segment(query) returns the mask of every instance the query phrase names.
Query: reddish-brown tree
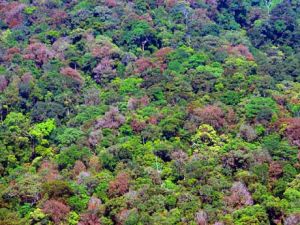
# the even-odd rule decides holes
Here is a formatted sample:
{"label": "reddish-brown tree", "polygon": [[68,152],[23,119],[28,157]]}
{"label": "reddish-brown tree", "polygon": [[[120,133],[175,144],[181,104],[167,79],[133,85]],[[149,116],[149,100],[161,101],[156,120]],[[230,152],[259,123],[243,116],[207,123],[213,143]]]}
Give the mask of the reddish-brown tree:
{"label": "reddish-brown tree", "polygon": [[169,47],[165,47],[160,49],[156,52],[155,51],[155,55],[154,53],[155,57],[157,57],[159,60],[164,61],[165,61],[167,56],[172,50],[173,49]]}
{"label": "reddish-brown tree", "polygon": [[100,207],[102,203],[101,200],[95,197],[91,197],[88,204],[88,211],[91,213],[97,213],[99,211],[99,207]]}
{"label": "reddish-brown tree", "polygon": [[286,219],[285,217],[284,224],[285,225],[299,225],[300,223],[300,213],[296,213],[289,215]]}
{"label": "reddish-brown tree", "polygon": [[94,76],[93,76],[96,82],[99,83],[104,79],[109,79],[107,80],[113,79],[116,75],[116,71],[114,68],[114,62],[113,60],[108,58],[109,57],[106,57],[101,60],[101,61],[93,70]]}
{"label": "reddish-brown tree", "polygon": [[150,101],[149,97],[148,96],[144,96],[141,98],[130,98],[128,101],[128,105],[127,105],[129,110],[135,110],[140,107],[144,107],[148,105]]}
{"label": "reddish-brown tree", "polygon": [[44,181],[53,181],[58,179],[59,177],[59,172],[57,166],[53,163],[49,161],[43,161],[41,164],[40,169],[39,167],[38,173],[40,174]]}
{"label": "reddish-brown tree", "polygon": [[84,213],[86,214],[81,214],[79,223],[77,224],[80,225],[101,225],[100,220],[96,214],[90,213]]}
{"label": "reddish-brown tree", "polygon": [[221,108],[217,106],[211,105],[209,105],[203,108],[199,108],[191,109],[190,111],[190,115],[192,122],[194,122],[199,125],[200,124],[208,124],[212,126],[216,129],[219,129],[223,127],[225,123],[225,115]]}
{"label": "reddish-brown tree", "polygon": [[93,147],[97,146],[97,145],[101,140],[103,137],[101,129],[95,129],[97,130],[93,130],[89,135],[88,142],[89,145]]}
{"label": "reddish-brown tree", "polygon": [[105,0],[105,5],[107,5],[109,7],[116,7],[117,5],[117,4],[116,0]]}
{"label": "reddish-brown tree", "polygon": [[290,143],[300,148],[300,118],[285,118],[285,119],[278,120],[280,121],[276,124],[276,128],[279,130],[282,127],[286,127],[284,133],[285,137],[286,136]]}
{"label": "reddish-brown tree", "polygon": [[120,196],[126,193],[129,189],[129,175],[126,173],[123,172],[118,174],[114,181],[111,181],[109,184],[109,195],[112,196]]}
{"label": "reddish-brown tree", "polygon": [[77,176],[82,172],[85,172],[86,171],[86,167],[82,161],[78,160],[75,162],[75,164],[73,168],[73,173],[76,177]]}
{"label": "reddish-brown tree", "polygon": [[175,6],[177,4],[178,0],[166,0],[165,3],[167,8],[171,8]]}
{"label": "reddish-brown tree", "polygon": [[45,214],[49,215],[53,222],[58,225],[65,220],[67,215],[70,211],[70,207],[61,202],[56,200],[47,200],[44,204],[42,209]]}
{"label": "reddish-brown tree", "polygon": [[59,25],[63,23],[68,17],[68,15],[65,11],[61,10],[56,10],[58,9],[54,10],[53,11],[51,14],[51,23],[54,25]]}
{"label": "reddish-brown tree", "polygon": [[118,108],[114,107],[110,107],[110,110],[107,112],[105,114],[103,118],[97,120],[96,123],[96,128],[115,128],[115,129],[120,127],[125,121],[125,117],[121,114],[119,112]]}
{"label": "reddish-brown tree", "polygon": [[5,57],[4,55],[4,60],[9,61],[11,61],[14,56],[15,55],[21,53],[21,50],[20,49],[16,47],[11,47],[13,48],[9,48],[6,52]]}
{"label": "reddish-brown tree", "polygon": [[147,70],[154,67],[154,65],[149,58],[141,58],[135,61],[137,62],[135,62],[136,68],[136,72],[138,73],[142,73]]}
{"label": "reddish-brown tree", "polygon": [[223,166],[227,168],[231,168],[234,172],[235,171],[239,169],[247,169],[253,159],[252,160],[252,155],[245,149],[242,148],[238,150],[232,150],[227,153],[222,157],[223,165]]}
{"label": "reddish-brown tree", "polygon": [[8,82],[5,76],[1,75],[0,78],[0,93],[4,91],[8,85]]}
{"label": "reddish-brown tree", "polygon": [[208,221],[208,217],[207,213],[202,210],[201,210],[197,212],[195,218],[197,225],[206,225],[208,224],[207,219]]}
{"label": "reddish-brown tree", "polygon": [[130,210],[126,209],[122,209],[116,216],[115,221],[116,219],[116,224],[119,225],[123,225],[126,221],[130,214]]}
{"label": "reddish-brown tree", "polygon": [[300,147],[300,118],[294,118],[289,121],[288,126],[285,132],[285,134],[289,140],[292,144],[297,146]]}
{"label": "reddish-brown tree", "polygon": [[133,131],[138,133],[142,131],[144,128],[145,130],[146,124],[144,121],[141,121],[137,119],[132,119],[131,124],[130,122],[131,127],[133,130]]}
{"label": "reddish-brown tree", "polygon": [[18,26],[23,23],[23,18],[24,20],[22,13],[23,9],[27,6],[25,4],[16,2],[9,2],[1,1],[0,4],[0,18],[2,18],[8,25],[11,28]]}
{"label": "reddish-brown tree", "polygon": [[168,47],[164,47],[166,48],[162,48],[157,51],[154,55],[157,59],[155,65],[156,63],[156,67],[160,67],[159,68],[162,73],[167,67],[167,58],[168,54],[172,51],[172,49]]}
{"label": "reddish-brown tree", "polygon": [[240,45],[232,46],[233,45],[227,46],[227,51],[230,55],[231,54],[239,56],[242,56],[246,58],[248,60],[249,60],[253,61],[254,59],[253,55],[251,53],[248,48],[248,47],[244,46],[246,45],[238,44]]}
{"label": "reddish-brown tree", "polygon": [[81,84],[83,83],[83,79],[78,71],[70,67],[64,67],[66,68],[62,68],[60,71],[61,74],[74,80]]}
{"label": "reddish-brown tree", "polygon": [[49,59],[53,58],[54,57],[54,53],[47,48],[44,44],[40,43],[31,43],[25,50],[24,59],[28,60],[32,60],[36,62],[37,64],[37,65],[41,66],[49,61]]}
{"label": "reddish-brown tree", "polygon": [[157,125],[158,123],[158,117],[156,116],[150,116],[147,121],[148,124]]}
{"label": "reddish-brown tree", "polygon": [[273,161],[270,163],[269,170],[269,175],[271,179],[277,179],[282,175],[283,171],[282,165],[279,162]]}
{"label": "reddish-brown tree", "polygon": [[239,182],[235,182],[232,187],[231,190],[231,195],[224,198],[227,205],[233,209],[238,209],[244,206],[253,205],[253,202],[252,197],[246,186],[243,183]]}
{"label": "reddish-brown tree", "polygon": [[110,55],[111,54],[111,50],[112,46],[109,44],[107,43],[102,46],[98,46],[98,45],[93,47],[91,50],[92,55],[95,57],[100,58],[104,58]]}
{"label": "reddish-brown tree", "polygon": [[21,78],[21,81],[26,84],[29,84],[33,79],[33,75],[32,77],[31,73],[24,73]]}

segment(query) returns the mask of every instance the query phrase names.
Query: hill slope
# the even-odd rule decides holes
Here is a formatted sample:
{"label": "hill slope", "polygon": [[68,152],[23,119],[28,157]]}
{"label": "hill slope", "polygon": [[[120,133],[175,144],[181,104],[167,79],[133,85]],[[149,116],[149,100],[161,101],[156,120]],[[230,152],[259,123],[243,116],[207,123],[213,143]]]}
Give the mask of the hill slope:
{"label": "hill slope", "polygon": [[132,0],[30,0],[10,1],[0,0],[0,221],[0,225],[34,224],[107,225],[118,224],[135,225],[150,224],[207,225],[271,225],[275,224],[300,225],[300,153],[300,2],[296,0]]}

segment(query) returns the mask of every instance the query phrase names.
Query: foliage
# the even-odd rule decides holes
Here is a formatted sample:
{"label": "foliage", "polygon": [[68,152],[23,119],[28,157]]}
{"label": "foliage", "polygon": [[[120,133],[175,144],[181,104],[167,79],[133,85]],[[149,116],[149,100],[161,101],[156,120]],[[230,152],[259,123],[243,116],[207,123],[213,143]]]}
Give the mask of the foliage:
{"label": "foliage", "polygon": [[274,224],[299,225],[300,117],[300,3],[296,0],[152,0],[145,1],[105,0],[42,0],[0,0],[0,225],[37,224],[105,225],[178,224],[225,225]]}

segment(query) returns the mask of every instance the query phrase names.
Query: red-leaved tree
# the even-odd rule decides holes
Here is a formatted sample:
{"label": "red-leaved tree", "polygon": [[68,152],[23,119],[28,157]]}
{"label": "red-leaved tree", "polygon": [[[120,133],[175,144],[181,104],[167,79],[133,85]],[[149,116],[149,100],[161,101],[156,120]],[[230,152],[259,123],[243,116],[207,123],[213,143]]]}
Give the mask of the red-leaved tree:
{"label": "red-leaved tree", "polygon": [[125,224],[125,223],[128,218],[130,214],[130,210],[129,210],[125,208],[126,209],[122,209],[116,216],[115,220],[117,225],[121,225]]}

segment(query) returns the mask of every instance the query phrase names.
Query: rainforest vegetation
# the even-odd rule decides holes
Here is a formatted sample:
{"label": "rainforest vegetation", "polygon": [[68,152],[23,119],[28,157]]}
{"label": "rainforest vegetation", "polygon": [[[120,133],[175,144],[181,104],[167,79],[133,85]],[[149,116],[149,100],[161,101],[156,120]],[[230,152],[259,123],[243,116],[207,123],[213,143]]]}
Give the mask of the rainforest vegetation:
{"label": "rainforest vegetation", "polygon": [[300,0],[18,0],[0,0],[0,225],[300,225]]}

